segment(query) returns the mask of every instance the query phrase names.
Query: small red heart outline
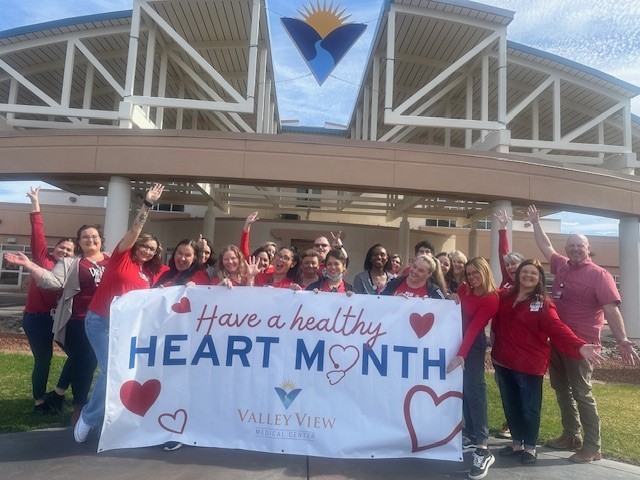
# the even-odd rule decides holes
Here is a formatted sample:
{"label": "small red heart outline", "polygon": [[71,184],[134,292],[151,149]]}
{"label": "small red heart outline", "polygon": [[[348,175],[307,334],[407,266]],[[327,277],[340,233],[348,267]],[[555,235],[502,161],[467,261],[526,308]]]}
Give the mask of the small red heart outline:
{"label": "small red heart outline", "polygon": [[412,453],[414,453],[438,447],[449,443],[462,429],[462,424],[461,422],[445,437],[435,442],[425,445],[418,445],[417,435],[411,417],[410,408],[411,402],[415,394],[419,392],[427,393],[433,401],[436,407],[444,401],[450,398],[459,398],[462,400],[463,396],[462,392],[454,391],[450,391],[446,392],[440,396],[436,395],[435,391],[429,387],[424,385],[416,385],[410,389],[405,397],[404,406],[404,412],[405,422],[411,438],[412,448]]}
{"label": "small red heart outline", "polygon": [[[335,369],[344,371],[345,373],[355,365],[360,357],[360,353],[357,347],[353,345],[349,345],[345,347],[336,343],[329,348],[329,357]],[[344,364],[349,366],[344,366],[340,363],[344,361]]]}
{"label": "small red heart outline", "polygon": [[161,414],[158,418],[158,422],[161,427],[166,430],[170,432],[179,434],[183,434],[187,422],[188,416],[186,410],[182,409],[177,409],[173,414],[169,413],[165,413]]}
{"label": "small red heart outline", "polygon": [[135,414],[143,417],[155,402],[160,394],[161,388],[161,384],[159,380],[155,379],[151,379],[142,384],[135,380],[130,380],[125,382],[121,385],[119,394],[121,402],[125,408]]}
{"label": "small red heart outline", "polygon": [[411,313],[409,321],[412,328],[418,338],[422,338],[430,331],[433,326],[435,319],[434,313],[429,312],[421,316],[419,313]]}
{"label": "small red heart outline", "polygon": [[176,313],[190,313],[191,309],[190,302],[188,297],[182,297],[179,302],[176,303],[172,305],[171,309]]}

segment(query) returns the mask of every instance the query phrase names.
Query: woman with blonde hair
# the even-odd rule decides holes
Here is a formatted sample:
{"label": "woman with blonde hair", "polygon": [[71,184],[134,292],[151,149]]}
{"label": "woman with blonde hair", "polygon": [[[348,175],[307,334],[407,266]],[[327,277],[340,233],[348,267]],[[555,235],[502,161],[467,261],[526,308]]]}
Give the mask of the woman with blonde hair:
{"label": "woman with blonde hair", "polygon": [[451,266],[445,278],[449,291],[453,293],[456,293],[458,286],[464,282],[465,278],[465,266],[467,263],[467,258],[464,253],[458,250],[454,250],[449,256]]}
{"label": "woman with blonde hair", "polygon": [[485,477],[489,467],[496,461],[487,446],[489,432],[488,421],[486,387],[484,375],[485,371],[485,355],[487,341],[484,329],[490,320],[498,312],[499,300],[497,289],[489,264],[484,258],[476,257],[467,262],[464,269],[465,282],[460,285],[457,291],[457,296],[461,305],[462,315],[463,339],[458,351],[447,368],[448,374],[459,366],[463,366],[463,412],[465,425],[463,431],[463,451],[474,451],[472,468],[468,475],[471,480],[477,480]]}
{"label": "woman with blonde hair", "polygon": [[253,261],[251,268],[245,259],[240,250],[236,245],[227,245],[221,250],[217,264],[217,276],[214,277],[211,282],[212,285],[223,285],[228,287],[239,286],[246,286],[258,272],[257,266]]}

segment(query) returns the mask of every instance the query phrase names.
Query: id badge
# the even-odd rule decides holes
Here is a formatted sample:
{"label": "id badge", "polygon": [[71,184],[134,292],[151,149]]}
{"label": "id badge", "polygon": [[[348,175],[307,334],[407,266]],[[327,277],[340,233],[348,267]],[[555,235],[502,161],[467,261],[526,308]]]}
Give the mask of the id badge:
{"label": "id badge", "polygon": [[542,307],[542,303],[539,301],[535,301],[530,304],[530,311],[533,312],[538,312]]}

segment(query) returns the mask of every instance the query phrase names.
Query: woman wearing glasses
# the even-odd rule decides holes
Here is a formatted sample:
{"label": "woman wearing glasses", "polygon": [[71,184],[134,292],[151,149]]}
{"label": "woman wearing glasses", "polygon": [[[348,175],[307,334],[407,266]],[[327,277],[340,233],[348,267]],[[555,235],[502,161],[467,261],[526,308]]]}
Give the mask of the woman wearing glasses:
{"label": "woman wearing glasses", "polygon": [[91,429],[101,425],[104,418],[109,337],[109,310],[112,299],[133,290],[150,288],[153,278],[159,272],[162,265],[162,249],[157,239],[149,234],[140,234],[152,206],[160,197],[164,188],[161,184],[154,184],[147,193],[144,201],[132,225],[115,249],[94,297],[89,305],[85,324],[87,336],[96,355],[100,369],[91,397],[83,409],[74,430],[75,441],[81,443],[86,440]]}
{"label": "woman wearing glasses", "polygon": [[85,323],[88,307],[102,279],[104,270],[109,261],[109,256],[103,252],[103,237],[100,225],[83,225],[78,231],[76,252],[79,256],[62,258],[50,271],[29,260],[24,254],[18,253],[6,257],[9,262],[21,265],[31,273],[31,277],[41,288],[62,290],[53,318],[53,339],[62,346],[68,357],[56,389],[48,394],[47,401],[55,410],[62,410],[64,397],[68,377],[73,393],[73,405],[72,424],[76,424],[81,408],[86,404],[96,365],[96,358],[85,330]]}
{"label": "woman wearing glasses", "polygon": [[282,247],[276,253],[273,260],[273,265],[274,269],[273,273],[258,273],[253,280],[253,286],[267,286],[279,288],[291,288],[297,290],[301,289],[298,284],[299,280],[299,275],[300,255],[299,250],[295,247]]}

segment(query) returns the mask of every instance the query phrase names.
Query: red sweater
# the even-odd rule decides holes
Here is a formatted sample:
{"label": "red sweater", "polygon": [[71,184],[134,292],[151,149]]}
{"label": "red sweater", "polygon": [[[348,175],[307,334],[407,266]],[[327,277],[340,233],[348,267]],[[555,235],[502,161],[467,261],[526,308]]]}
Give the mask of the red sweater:
{"label": "red sweater", "polygon": [[118,244],[111,256],[100,283],[88,307],[88,309],[103,317],[109,318],[110,310],[110,304],[115,297],[123,295],[132,290],[145,289],[149,289],[153,277],[152,273],[131,259],[131,248],[120,253]]}
{"label": "red sweater", "polygon": [[[44,232],[42,217],[40,212],[32,212],[30,215],[31,228],[32,232],[31,237],[30,244],[32,255],[32,261],[41,267],[47,270],[51,270],[57,263],[56,259],[49,253]],[[39,288],[36,281],[30,279],[27,297],[24,311],[27,313],[48,313],[55,307],[61,290],[52,290]]]}
{"label": "red sweater", "polygon": [[463,340],[457,354],[465,358],[473,343],[479,334],[484,334],[483,330],[498,310],[499,304],[499,298],[497,292],[482,296],[478,296],[468,289],[468,285],[464,283],[458,287],[457,293],[461,301],[462,318]]}
{"label": "red sweater", "polygon": [[575,335],[569,327],[560,320],[555,306],[552,301],[547,300],[541,305],[537,305],[533,299],[514,305],[516,296],[509,296],[509,291],[502,291],[500,295],[500,304],[498,312],[492,321],[492,330],[495,336],[492,352],[492,358],[497,364],[515,371],[532,375],[544,375],[548,366],[551,348],[548,338],[563,353],[574,358],[581,359],[579,348],[586,343]]}
{"label": "red sweater", "polygon": [[255,278],[254,282],[254,286],[260,287],[263,286],[281,288],[290,288],[291,284],[295,283],[292,279],[286,276],[280,282],[275,282],[273,274],[263,272],[258,274]]}

